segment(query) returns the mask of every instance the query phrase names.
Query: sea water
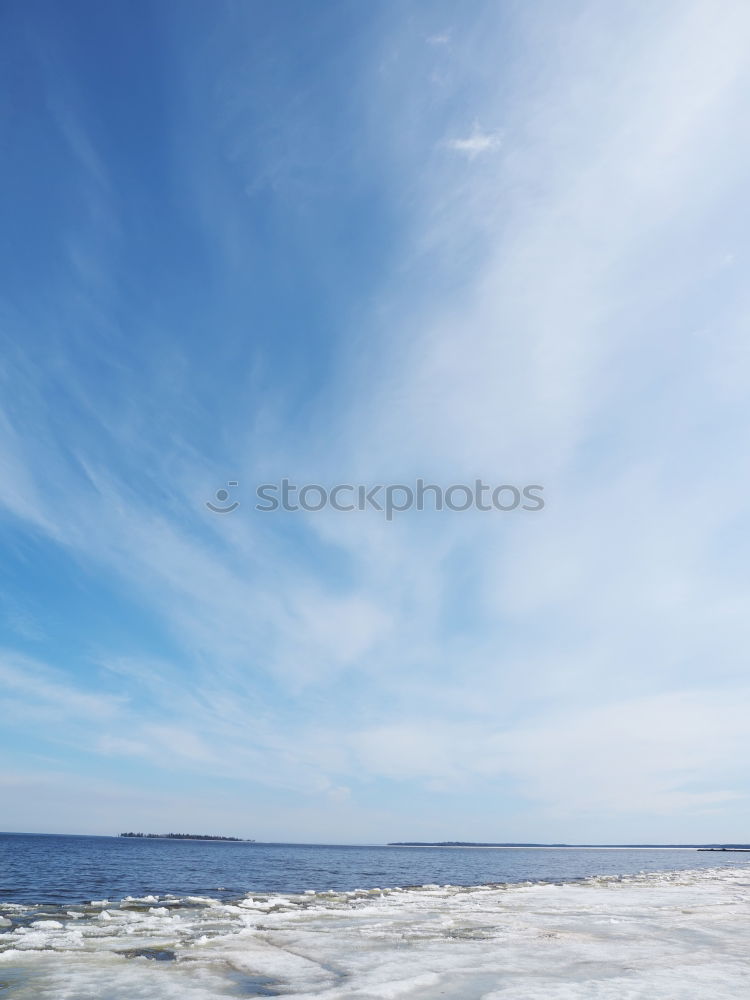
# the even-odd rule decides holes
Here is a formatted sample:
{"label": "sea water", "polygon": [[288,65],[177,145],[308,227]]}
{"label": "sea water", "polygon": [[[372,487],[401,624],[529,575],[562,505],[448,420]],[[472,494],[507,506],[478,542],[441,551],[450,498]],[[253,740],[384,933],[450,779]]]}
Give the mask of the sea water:
{"label": "sea water", "polygon": [[364,848],[24,836],[0,836],[0,997],[30,1000],[211,1000],[224,997],[367,998],[524,1000],[750,997],[750,856],[670,850]]}

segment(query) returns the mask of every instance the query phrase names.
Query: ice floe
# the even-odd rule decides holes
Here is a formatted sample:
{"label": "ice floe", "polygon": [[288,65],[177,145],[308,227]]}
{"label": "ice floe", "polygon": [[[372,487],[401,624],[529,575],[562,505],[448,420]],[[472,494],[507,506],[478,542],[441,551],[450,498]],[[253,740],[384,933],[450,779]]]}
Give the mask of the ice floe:
{"label": "ice floe", "polygon": [[750,867],[591,878],[575,883],[534,883],[469,887],[443,886],[273,894],[255,893],[228,903],[205,897],[135,897],[65,908],[0,905],[0,991],[11,1000],[218,1000],[222,998],[283,996],[304,1000],[630,1000],[726,1000],[750,995]]}

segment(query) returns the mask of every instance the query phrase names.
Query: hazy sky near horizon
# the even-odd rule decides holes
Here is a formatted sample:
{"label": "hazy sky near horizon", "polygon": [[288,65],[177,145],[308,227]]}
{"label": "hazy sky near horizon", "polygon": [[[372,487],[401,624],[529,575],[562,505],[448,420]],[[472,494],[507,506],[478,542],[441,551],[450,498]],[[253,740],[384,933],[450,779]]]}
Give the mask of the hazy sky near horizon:
{"label": "hazy sky near horizon", "polygon": [[[291,2],[7,2],[0,13],[0,125],[3,197],[0,386],[0,587],[0,829],[97,833],[173,829],[285,840],[747,841],[750,824],[748,757],[750,610],[747,453],[750,376],[748,323],[750,8],[743,0],[639,2]],[[296,483],[543,483],[544,511],[416,513],[257,512],[254,488],[286,478]],[[205,507],[229,481],[240,508],[223,516]]]}

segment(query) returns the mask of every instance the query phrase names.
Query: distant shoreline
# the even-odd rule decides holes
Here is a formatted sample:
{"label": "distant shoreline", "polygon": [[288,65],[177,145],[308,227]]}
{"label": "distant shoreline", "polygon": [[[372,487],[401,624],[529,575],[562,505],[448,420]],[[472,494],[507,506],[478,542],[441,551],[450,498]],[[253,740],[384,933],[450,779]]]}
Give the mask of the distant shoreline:
{"label": "distant shoreline", "polygon": [[669,850],[730,852],[750,851],[750,845],[675,845],[667,844],[661,845],[647,844],[619,845],[561,844],[491,844],[469,843],[431,842],[389,842],[386,846],[390,847],[413,848],[425,847],[460,850],[464,849],[487,850]]}

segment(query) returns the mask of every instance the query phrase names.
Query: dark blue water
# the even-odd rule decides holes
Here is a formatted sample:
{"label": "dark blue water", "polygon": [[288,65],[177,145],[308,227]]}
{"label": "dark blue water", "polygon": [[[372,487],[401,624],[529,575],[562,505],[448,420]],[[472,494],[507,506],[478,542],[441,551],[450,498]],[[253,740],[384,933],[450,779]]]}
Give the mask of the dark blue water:
{"label": "dark blue water", "polygon": [[305,890],[347,889],[433,884],[467,885],[534,880],[568,881],[599,874],[631,874],[639,872],[750,864],[750,855],[667,849],[463,849],[296,845],[181,841],[47,835],[0,834],[0,902],[75,904],[101,899],[118,900],[125,896],[160,895],[207,895],[224,899],[235,898],[251,891],[301,892]]}

